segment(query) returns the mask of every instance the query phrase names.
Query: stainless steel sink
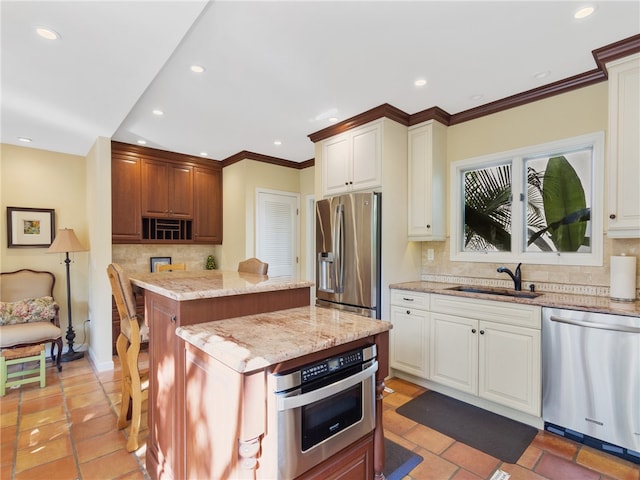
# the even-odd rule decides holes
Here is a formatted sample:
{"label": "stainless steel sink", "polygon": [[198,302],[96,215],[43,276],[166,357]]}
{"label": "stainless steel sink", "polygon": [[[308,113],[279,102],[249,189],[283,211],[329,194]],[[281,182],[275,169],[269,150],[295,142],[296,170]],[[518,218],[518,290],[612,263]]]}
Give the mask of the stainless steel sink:
{"label": "stainless steel sink", "polygon": [[448,288],[447,290],[451,290],[470,293],[507,296],[521,298],[527,298],[531,299],[542,295],[539,293],[524,291],[518,291],[509,289],[492,287],[470,286],[457,286]]}

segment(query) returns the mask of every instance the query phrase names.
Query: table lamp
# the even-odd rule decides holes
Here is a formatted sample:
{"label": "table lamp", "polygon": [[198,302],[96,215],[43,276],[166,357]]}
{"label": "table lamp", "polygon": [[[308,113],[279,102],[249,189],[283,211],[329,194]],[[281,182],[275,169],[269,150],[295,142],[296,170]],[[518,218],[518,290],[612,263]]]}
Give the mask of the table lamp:
{"label": "table lamp", "polygon": [[70,278],[70,265],[71,261],[69,257],[69,252],[81,252],[86,250],[77,238],[73,230],[68,228],[59,229],[53,242],[46,253],[65,253],[66,257],[64,261],[66,265],[67,295],[68,325],[66,337],[68,344],[68,351],[60,357],[62,362],[67,362],[83,358],[84,352],[78,351],[77,353],[73,348],[74,340],[76,335],[73,328],[72,319],[71,299]]}

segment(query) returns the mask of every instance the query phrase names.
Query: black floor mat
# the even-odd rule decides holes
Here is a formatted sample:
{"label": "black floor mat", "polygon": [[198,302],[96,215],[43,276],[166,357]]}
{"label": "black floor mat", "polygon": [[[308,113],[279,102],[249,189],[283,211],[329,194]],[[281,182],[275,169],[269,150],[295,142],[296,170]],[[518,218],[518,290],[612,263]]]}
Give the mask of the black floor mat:
{"label": "black floor mat", "polygon": [[428,391],[395,410],[402,415],[503,461],[509,463],[516,463],[538,432],[535,428],[432,391]]}
{"label": "black floor mat", "polygon": [[386,480],[399,480],[403,478],[424,459],[422,457],[407,449],[385,438],[384,440],[385,448],[385,463],[383,471],[385,475]]}

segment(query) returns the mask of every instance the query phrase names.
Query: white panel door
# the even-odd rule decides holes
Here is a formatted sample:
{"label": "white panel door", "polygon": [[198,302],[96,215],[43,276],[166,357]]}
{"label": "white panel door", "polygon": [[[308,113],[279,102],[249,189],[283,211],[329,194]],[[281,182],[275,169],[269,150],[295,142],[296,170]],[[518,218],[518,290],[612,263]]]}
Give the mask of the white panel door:
{"label": "white panel door", "polygon": [[281,276],[298,277],[298,237],[299,223],[298,219],[299,203],[299,195],[293,193],[262,190],[257,190],[256,197],[256,257],[269,264],[268,276]]}

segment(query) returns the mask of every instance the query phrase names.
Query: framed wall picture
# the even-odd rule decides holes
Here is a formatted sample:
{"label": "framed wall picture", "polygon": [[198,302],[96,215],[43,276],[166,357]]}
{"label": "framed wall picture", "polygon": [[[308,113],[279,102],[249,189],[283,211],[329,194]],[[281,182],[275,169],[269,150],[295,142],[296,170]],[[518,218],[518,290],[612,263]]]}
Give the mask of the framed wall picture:
{"label": "framed wall picture", "polygon": [[171,264],[171,257],[150,257],[150,268],[151,272],[157,272],[157,267],[160,265]]}
{"label": "framed wall picture", "polygon": [[35,247],[49,247],[54,240],[55,232],[55,209],[49,209],[29,208],[13,207],[7,207],[7,224],[8,248]]}

